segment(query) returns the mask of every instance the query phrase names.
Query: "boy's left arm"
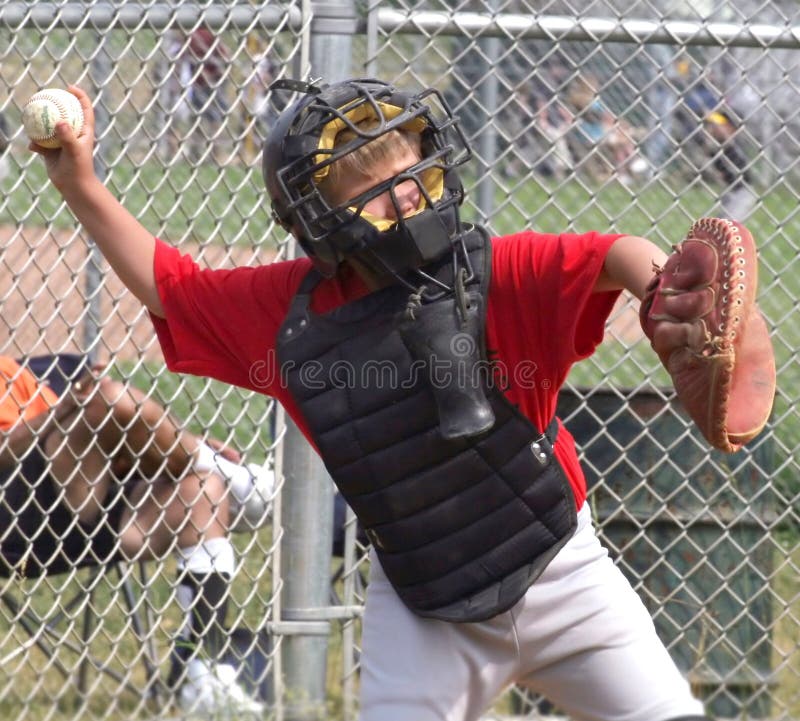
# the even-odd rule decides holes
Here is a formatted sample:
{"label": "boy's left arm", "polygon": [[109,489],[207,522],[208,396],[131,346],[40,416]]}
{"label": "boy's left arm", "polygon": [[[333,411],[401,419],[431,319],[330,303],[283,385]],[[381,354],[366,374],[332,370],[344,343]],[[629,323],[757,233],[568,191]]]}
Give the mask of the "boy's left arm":
{"label": "boy's left arm", "polygon": [[644,296],[648,285],[652,280],[655,268],[663,266],[667,258],[666,254],[652,242],[645,238],[636,236],[622,236],[613,242],[607,253],[601,273],[597,280],[594,288],[596,292],[625,289],[629,291],[640,301]]}

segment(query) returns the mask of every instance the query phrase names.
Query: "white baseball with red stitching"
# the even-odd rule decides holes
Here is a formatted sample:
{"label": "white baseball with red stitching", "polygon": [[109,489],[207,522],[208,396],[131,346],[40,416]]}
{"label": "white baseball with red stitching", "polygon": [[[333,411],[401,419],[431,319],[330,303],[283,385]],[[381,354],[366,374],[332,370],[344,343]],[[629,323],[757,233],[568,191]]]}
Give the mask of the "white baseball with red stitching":
{"label": "white baseball with red stitching", "polygon": [[61,146],[55,135],[55,124],[63,120],[69,122],[76,134],[82,129],[84,120],[83,112],[80,103],[76,97],[65,90],[59,89],[43,89],[32,96],[23,108],[23,125],[26,135],[37,144],[47,148],[57,148]]}

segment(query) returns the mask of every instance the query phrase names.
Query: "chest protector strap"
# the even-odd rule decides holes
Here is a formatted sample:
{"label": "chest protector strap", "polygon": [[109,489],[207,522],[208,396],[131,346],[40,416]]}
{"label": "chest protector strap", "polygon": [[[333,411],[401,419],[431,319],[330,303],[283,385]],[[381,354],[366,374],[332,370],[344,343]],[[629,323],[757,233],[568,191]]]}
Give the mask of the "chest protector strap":
{"label": "chest protector strap", "polygon": [[[474,230],[466,237],[472,278],[459,292],[426,304],[415,303],[407,288],[396,284],[321,315],[310,310],[311,292],[321,278],[313,271],[304,279],[275,343],[282,374],[333,480],[361,522],[393,587],[406,605],[420,616],[455,622],[480,621],[494,616],[515,604],[575,531],[576,513],[573,492],[553,452],[557,429],[556,419],[540,431],[511,404],[497,386],[484,347],[486,304],[491,268],[491,244],[484,231]],[[444,263],[435,272],[452,275],[452,264]]]}

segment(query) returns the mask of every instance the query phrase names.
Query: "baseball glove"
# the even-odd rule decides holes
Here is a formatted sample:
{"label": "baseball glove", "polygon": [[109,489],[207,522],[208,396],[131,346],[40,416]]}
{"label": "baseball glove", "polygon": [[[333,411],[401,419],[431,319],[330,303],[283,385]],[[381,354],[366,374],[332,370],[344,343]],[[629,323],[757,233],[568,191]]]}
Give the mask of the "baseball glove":
{"label": "baseball glove", "polygon": [[755,245],[750,232],[740,223],[728,219],[704,218],[694,223],[683,241],[676,246],[663,267],[657,267],[640,306],[640,319],[643,330],[672,378],[678,398],[710,444],[724,452],[734,452],[758,434],[767,422],[774,400],[776,377],[774,354],[766,323],[756,304],[757,260]]}

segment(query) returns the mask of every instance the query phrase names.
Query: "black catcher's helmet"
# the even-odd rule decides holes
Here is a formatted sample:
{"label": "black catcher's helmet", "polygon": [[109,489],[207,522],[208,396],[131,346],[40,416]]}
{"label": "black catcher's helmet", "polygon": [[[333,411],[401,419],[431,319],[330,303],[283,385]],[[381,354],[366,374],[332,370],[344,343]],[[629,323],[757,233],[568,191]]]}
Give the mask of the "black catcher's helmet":
{"label": "black catcher's helmet", "polygon": [[[325,86],[280,79],[271,88],[296,90],[304,94],[281,115],[267,137],[263,153],[263,173],[275,220],[292,232],[320,272],[330,277],[344,258],[356,257],[380,274],[399,277],[463,246],[458,207],[463,199],[463,189],[454,169],[468,160],[471,154],[464,135],[440,93],[432,88],[413,95],[376,79],[353,79]],[[319,189],[332,163],[395,128],[421,133],[422,160],[406,171],[341,204],[331,205]],[[419,186],[425,206],[409,217],[380,222],[362,213],[366,202],[411,179]],[[334,148],[337,133],[348,128],[352,138]]]}

